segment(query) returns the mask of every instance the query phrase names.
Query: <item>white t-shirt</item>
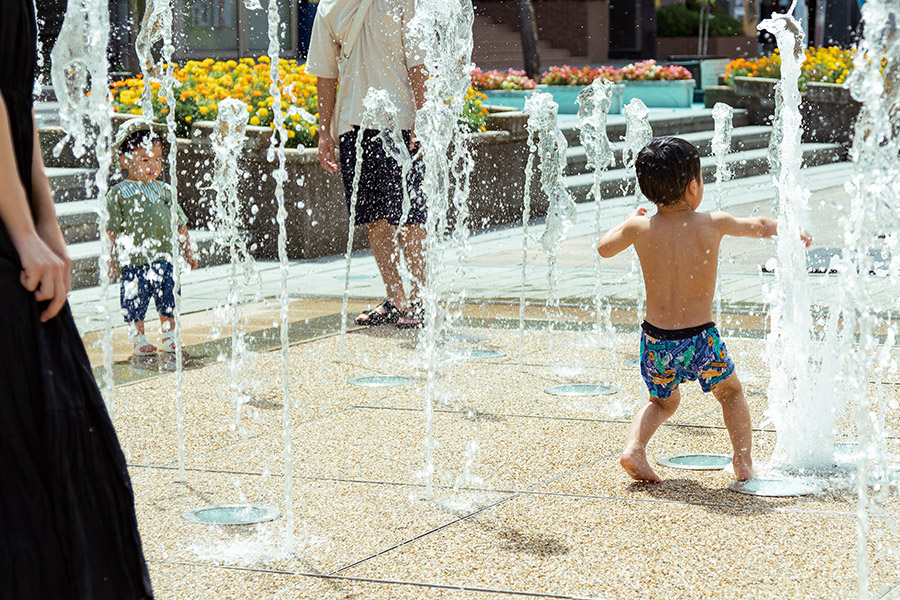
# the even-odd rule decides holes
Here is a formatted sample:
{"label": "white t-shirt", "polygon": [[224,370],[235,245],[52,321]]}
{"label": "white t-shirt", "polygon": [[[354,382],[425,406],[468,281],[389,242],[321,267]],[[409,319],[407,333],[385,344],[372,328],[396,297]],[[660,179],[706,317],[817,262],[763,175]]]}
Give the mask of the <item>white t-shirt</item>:
{"label": "white t-shirt", "polygon": [[347,37],[361,0],[320,0],[313,28],[306,67],[306,73],[323,78],[340,78],[340,115],[335,115],[338,135],[347,132],[355,125],[360,125],[365,110],[363,102],[370,87],[385,90],[398,109],[398,125],[406,131],[414,126],[416,110],[415,100],[409,76],[409,68],[423,64],[422,54],[411,39],[409,25],[414,15],[415,0],[374,0],[367,14],[358,38],[345,67],[345,72],[339,74],[338,67],[342,41]]}

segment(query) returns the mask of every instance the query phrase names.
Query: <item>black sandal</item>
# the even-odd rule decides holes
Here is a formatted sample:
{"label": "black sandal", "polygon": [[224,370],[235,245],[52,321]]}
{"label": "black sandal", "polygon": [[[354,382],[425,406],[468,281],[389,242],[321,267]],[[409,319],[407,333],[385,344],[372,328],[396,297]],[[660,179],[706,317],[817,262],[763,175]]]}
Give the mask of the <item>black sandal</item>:
{"label": "black sandal", "polygon": [[356,317],[355,322],[357,326],[376,326],[386,324],[393,324],[397,323],[401,316],[401,311],[388,299],[384,299],[379,305],[372,309],[364,311]]}
{"label": "black sandal", "polygon": [[424,307],[421,302],[411,302],[407,307],[406,311],[403,312],[396,323],[396,327],[403,329],[410,329],[419,328],[424,325],[424,318],[425,316]]}

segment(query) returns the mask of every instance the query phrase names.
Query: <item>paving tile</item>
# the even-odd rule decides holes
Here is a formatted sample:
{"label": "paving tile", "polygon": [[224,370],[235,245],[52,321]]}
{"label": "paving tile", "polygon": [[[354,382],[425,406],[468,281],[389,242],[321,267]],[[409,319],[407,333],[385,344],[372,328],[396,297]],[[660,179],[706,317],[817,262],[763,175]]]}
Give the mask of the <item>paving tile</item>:
{"label": "paving tile", "polygon": [[[425,500],[423,487],[386,485],[293,479],[293,504],[294,542],[291,550],[286,533],[284,478],[277,476],[255,476],[189,471],[186,482],[174,482],[169,472],[147,468],[132,468],[131,473],[145,555],[151,563],[166,562],[287,572],[330,573],[454,523],[461,518],[510,496],[486,492],[455,492],[443,489],[436,489],[433,500]],[[281,514],[276,520],[254,525],[215,526],[190,522],[181,517],[185,511],[212,506],[235,504],[274,508]],[[261,598],[266,595],[261,591],[245,597]]]}
{"label": "paving tile", "polygon": [[246,600],[250,598],[261,598],[284,589],[294,580],[291,576],[261,572],[227,569],[204,565],[186,565],[150,560],[148,566],[155,597],[160,599],[183,600]]}
{"label": "paving tile", "polygon": [[[349,570],[350,574],[367,577],[392,578],[415,572],[421,578],[451,584],[559,593],[602,598],[804,598],[817,599],[855,597],[854,519],[846,516],[790,515],[728,507],[640,504],[611,500],[528,496],[511,500],[455,526]],[[895,583],[899,559],[871,545],[871,580],[874,588]],[[451,556],[443,550],[449,547],[458,549]]]}

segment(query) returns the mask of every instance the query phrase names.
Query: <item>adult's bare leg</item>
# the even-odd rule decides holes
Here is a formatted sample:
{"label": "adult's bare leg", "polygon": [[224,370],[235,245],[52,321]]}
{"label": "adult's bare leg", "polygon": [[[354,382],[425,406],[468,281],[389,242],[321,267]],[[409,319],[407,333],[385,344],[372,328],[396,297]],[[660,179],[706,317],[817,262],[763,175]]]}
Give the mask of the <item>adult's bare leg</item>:
{"label": "adult's bare leg", "polygon": [[400,234],[405,259],[411,275],[409,301],[419,301],[421,297],[421,290],[425,283],[426,277],[425,248],[426,232],[423,224],[413,223],[401,227]]}
{"label": "adult's bare leg", "polygon": [[380,220],[368,224],[368,231],[370,246],[379,269],[386,288],[386,297],[400,310],[405,310],[407,303],[407,298],[403,288],[402,281],[399,271],[399,249],[395,242],[395,227],[391,225],[385,220]]}

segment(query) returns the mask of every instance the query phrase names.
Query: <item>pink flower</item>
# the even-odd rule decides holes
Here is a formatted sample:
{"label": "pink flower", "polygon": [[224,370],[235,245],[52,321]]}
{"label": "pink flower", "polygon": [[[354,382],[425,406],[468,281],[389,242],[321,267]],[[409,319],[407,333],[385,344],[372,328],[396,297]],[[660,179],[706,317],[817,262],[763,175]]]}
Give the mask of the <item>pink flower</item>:
{"label": "pink flower", "polygon": [[471,71],[471,82],[473,87],[479,90],[521,90],[533,89],[536,85],[535,81],[527,77],[524,71],[520,70],[511,69],[507,71],[491,70],[486,72],[476,67]]}
{"label": "pink flower", "polygon": [[543,73],[541,83],[547,85],[558,85],[581,86],[589,85],[598,78],[605,79],[616,82],[620,79],[618,70],[612,67],[606,66],[593,68],[586,66],[581,68],[577,68],[566,65],[561,66],[553,66]]}
{"label": "pink flower", "polygon": [[650,59],[642,62],[629,64],[621,69],[621,74],[622,80],[631,81],[674,80],[688,80],[693,78],[690,73],[686,68],[677,65],[661,66],[657,64],[655,60]]}

